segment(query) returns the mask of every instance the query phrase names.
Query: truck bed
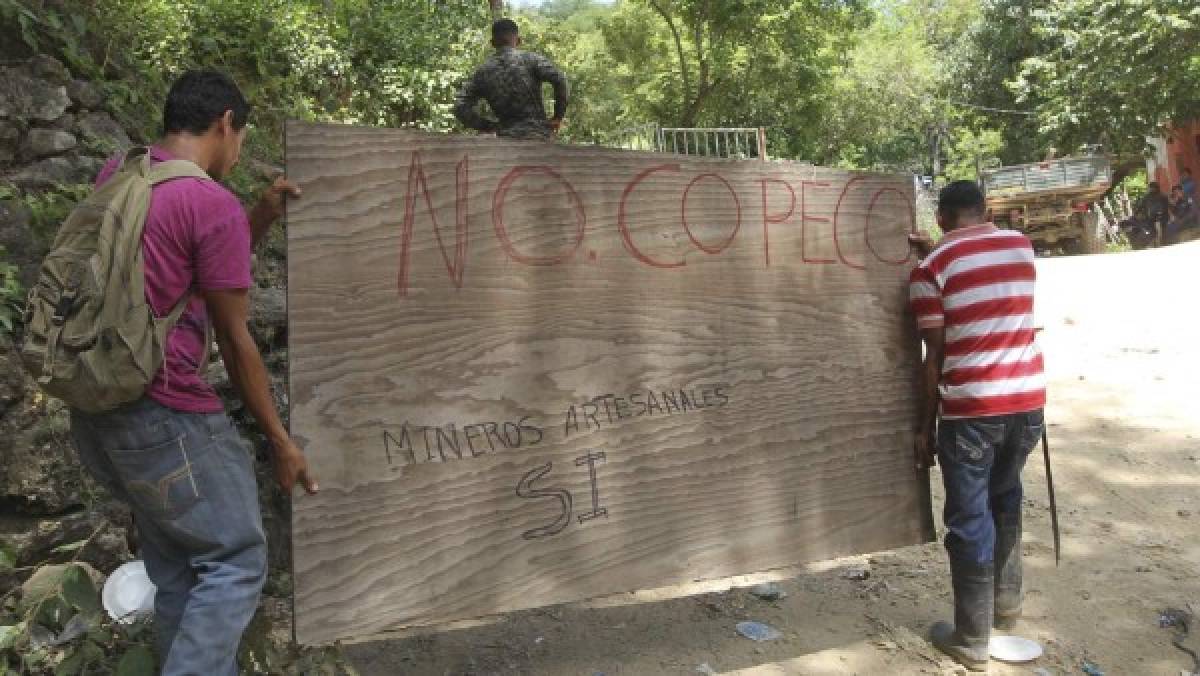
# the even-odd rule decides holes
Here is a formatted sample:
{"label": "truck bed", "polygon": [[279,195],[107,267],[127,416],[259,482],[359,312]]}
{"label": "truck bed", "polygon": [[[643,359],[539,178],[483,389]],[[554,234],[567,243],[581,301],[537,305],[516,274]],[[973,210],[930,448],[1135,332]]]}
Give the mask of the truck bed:
{"label": "truck bed", "polygon": [[1036,199],[1044,196],[1059,195],[1090,201],[1100,196],[1108,189],[1111,179],[1111,168],[1109,158],[1102,156],[1087,157],[1070,157],[1042,162],[1011,166],[982,171],[982,182],[990,203],[1000,203],[1007,197],[1019,196],[1023,199]]}

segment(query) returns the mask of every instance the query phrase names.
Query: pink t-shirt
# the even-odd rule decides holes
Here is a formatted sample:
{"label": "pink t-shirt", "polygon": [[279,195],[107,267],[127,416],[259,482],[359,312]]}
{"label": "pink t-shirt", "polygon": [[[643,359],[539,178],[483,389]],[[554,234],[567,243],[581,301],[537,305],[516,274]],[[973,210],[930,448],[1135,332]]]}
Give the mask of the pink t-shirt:
{"label": "pink t-shirt", "polygon": [[[251,287],[251,232],[246,213],[237,198],[217,182],[194,178],[178,178],[159,184],[153,190],[143,235],[146,298],[157,317],[166,316],[190,288],[196,291],[246,289]],[[197,294],[167,338],[165,362],[146,392],[147,396],[167,407],[188,413],[214,413],[223,411],[223,405],[214,388],[205,381],[198,370],[205,348],[205,330],[208,320],[205,303]],[[120,168],[124,155],[110,159],[97,177],[96,186],[102,184]],[[167,151],[155,146],[149,151],[153,162],[174,159]]]}

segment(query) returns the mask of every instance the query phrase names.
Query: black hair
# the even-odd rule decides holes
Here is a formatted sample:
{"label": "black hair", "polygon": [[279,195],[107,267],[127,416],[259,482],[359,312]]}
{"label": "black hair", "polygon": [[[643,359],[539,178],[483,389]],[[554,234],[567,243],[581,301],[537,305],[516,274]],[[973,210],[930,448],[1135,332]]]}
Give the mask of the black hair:
{"label": "black hair", "polygon": [[164,134],[186,132],[198,135],[204,133],[227,111],[233,111],[233,129],[240,130],[247,124],[250,106],[234,81],[223,73],[213,70],[190,70],[181,75],[172,85],[167,96],[163,114]]}
{"label": "black hair", "polygon": [[492,25],[492,38],[493,42],[508,42],[519,34],[519,29],[517,24],[513,20],[506,18],[495,21]]}
{"label": "black hair", "polygon": [[985,199],[983,193],[975,182],[968,180],[958,180],[948,184],[940,191],[938,201],[938,210],[955,223],[962,214],[971,214],[982,215],[985,210]]}
{"label": "black hair", "polygon": [[1192,170],[1188,167],[1183,167],[1182,172],[1190,175],[1192,174]]}

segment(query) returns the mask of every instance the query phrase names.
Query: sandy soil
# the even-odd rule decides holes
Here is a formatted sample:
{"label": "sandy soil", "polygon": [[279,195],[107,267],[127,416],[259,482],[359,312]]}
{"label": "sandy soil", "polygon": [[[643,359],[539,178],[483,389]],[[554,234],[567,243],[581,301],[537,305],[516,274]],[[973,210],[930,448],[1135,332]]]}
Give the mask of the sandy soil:
{"label": "sandy soil", "polygon": [[[1051,386],[1047,413],[1063,539],[1063,562],[1056,568],[1040,449],[1026,468],[1026,616],[1016,633],[1040,641],[1047,653],[1035,663],[1017,666],[993,663],[992,674],[1079,673],[1086,659],[1110,674],[1179,674],[1192,660],[1170,644],[1171,630],[1158,627],[1159,610],[1200,602],[1200,495],[1200,356],[1196,290],[1200,288],[1200,244],[1195,242],[1153,251],[1043,260],[1040,265],[1039,312]],[[351,660],[364,675],[437,674],[653,675],[658,674],[942,674],[956,671],[921,639],[930,623],[950,615],[947,563],[940,545],[932,544],[755,575],[624,595],[447,627],[421,630],[347,647]],[[738,635],[733,626],[744,619],[768,623],[784,634],[779,640],[757,644]],[[745,587],[763,580],[780,580],[787,597],[770,603],[751,595]],[[940,477],[935,473],[935,508],[940,509]],[[850,573],[866,568],[870,577],[856,581]],[[1200,650],[1200,636],[1186,643]]]}

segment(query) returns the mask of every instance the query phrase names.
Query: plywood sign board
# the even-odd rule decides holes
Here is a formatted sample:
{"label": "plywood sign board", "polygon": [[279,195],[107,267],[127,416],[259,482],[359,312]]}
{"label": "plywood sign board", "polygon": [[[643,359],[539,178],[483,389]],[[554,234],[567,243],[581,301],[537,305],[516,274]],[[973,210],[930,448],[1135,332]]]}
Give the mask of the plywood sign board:
{"label": "plywood sign board", "polygon": [[298,639],[311,643],[478,616],[913,544],[928,539],[930,528],[910,450],[914,411],[915,343],[904,309],[910,258],[905,236],[914,225],[912,185],[908,177],[855,173],[782,162],[714,160],[543,143],[297,123],[287,127],[287,171],[305,192],[288,213],[291,425],[322,485],[321,494],[294,502],[295,606]]}

